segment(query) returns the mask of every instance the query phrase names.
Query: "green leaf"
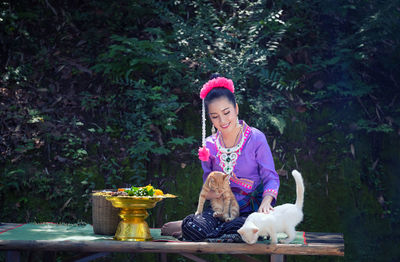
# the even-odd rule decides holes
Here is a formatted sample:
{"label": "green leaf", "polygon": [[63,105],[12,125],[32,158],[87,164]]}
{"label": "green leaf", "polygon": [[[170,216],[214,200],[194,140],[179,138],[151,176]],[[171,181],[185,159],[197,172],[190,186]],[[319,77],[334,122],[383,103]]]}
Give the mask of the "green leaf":
{"label": "green leaf", "polygon": [[277,117],[273,115],[268,115],[268,119],[273,126],[277,128],[281,135],[282,133],[283,135],[284,130],[286,126],[286,123],[284,119],[280,117]]}

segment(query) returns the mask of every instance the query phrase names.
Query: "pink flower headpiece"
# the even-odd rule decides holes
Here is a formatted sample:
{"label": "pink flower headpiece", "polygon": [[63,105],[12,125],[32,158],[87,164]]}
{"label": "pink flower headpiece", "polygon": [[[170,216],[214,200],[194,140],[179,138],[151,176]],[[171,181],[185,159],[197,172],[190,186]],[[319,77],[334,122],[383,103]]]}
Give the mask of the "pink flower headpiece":
{"label": "pink flower headpiece", "polygon": [[234,93],[234,85],[232,80],[222,77],[218,77],[208,81],[208,82],[204,84],[200,92],[200,97],[202,100],[202,146],[198,151],[198,155],[200,160],[203,161],[208,161],[210,156],[210,154],[209,149],[206,148],[205,135],[206,133],[205,128],[206,124],[205,123],[206,119],[205,114],[205,107],[204,100],[208,93],[214,88],[218,87],[222,87],[227,89]]}
{"label": "pink flower headpiece", "polygon": [[234,92],[234,85],[232,80],[222,77],[218,77],[208,81],[208,82],[204,84],[200,92],[200,98],[203,99],[204,99],[211,90],[216,87],[222,87],[226,88],[232,92],[233,94]]}

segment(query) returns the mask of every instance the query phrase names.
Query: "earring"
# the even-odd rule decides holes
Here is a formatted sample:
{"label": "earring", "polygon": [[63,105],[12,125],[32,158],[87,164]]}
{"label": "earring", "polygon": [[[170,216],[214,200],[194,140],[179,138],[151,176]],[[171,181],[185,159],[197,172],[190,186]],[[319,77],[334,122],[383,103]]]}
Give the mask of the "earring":
{"label": "earring", "polygon": [[217,132],[215,127],[216,126],[212,125],[211,131],[213,135]]}
{"label": "earring", "polygon": [[237,116],[237,126],[240,126],[239,118]]}

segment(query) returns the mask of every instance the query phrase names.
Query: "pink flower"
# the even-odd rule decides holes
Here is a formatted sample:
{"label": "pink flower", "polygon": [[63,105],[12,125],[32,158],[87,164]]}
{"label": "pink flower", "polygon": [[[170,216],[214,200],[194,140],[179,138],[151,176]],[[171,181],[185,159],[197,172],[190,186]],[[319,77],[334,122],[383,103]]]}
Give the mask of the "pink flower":
{"label": "pink flower", "polygon": [[208,161],[209,159],[210,153],[208,149],[204,146],[201,148],[199,148],[198,153],[199,159],[202,161]]}
{"label": "pink flower", "polygon": [[234,85],[232,80],[222,77],[218,77],[211,80],[204,84],[200,92],[200,98],[203,99],[204,99],[211,90],[216,87],[222,87],[226,88],[232,92],[233,94],[234,92]]}

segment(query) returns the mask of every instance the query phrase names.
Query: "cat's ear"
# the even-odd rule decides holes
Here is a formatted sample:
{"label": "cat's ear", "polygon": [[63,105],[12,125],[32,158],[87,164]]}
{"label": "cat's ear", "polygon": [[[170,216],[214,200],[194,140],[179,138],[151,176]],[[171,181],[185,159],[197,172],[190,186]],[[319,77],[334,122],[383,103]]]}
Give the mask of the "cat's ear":
{"label": "cat's ear", "polygon": [[223,178],[224,180],[229,179],[229,175],[224,173],[223,174]]}
{"label": "cat's ear", "polygon": [[243,229],[241,228],[236,231],[241,235],[243,233]]}
{"label": "cat's ear", "polygon": [[210,177],[208,185],[210,188],[212,184],[215,183],[214,177]]}

